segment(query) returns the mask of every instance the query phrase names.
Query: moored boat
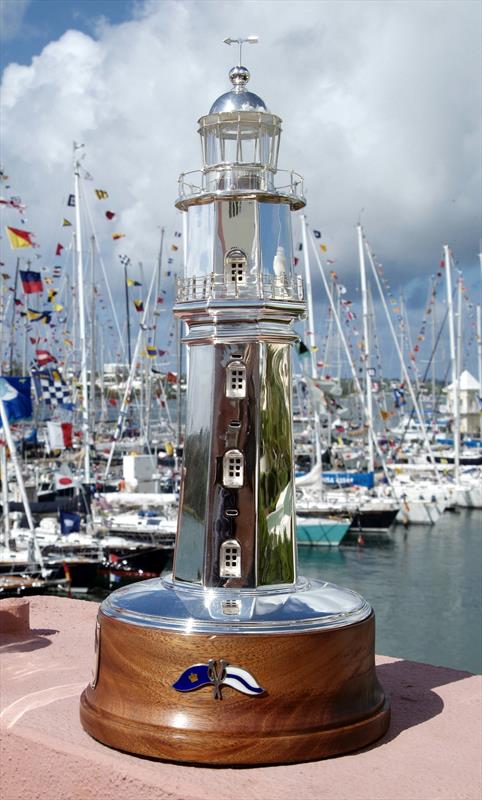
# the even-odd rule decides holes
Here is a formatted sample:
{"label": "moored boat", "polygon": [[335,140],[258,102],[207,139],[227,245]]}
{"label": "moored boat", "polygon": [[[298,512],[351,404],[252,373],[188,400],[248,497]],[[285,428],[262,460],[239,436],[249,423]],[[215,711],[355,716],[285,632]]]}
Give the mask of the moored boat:
{"label": "moored boat", "polygon": [[298,545],[319,546],[335,547],[340,545],[352,523],[350,518],[323,516],[316,514],[298,512],[296,519],[296,538]]}

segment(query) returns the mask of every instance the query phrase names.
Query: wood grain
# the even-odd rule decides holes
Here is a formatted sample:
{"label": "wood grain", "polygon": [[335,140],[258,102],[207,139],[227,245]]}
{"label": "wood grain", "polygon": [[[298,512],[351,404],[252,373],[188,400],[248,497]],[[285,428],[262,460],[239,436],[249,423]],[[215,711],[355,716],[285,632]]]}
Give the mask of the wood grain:
{"label": "wood grain", "polygon": [[[236,765],[285,763],[312,760],[358,749],[383,736],[389,724],[389,705],[377,680],[374,661],[374,616],[354,625],[332,630],[273,635],[221,635],[183,634],[134,626],[100,614],[101,636],[99,671],[95,689],[88,686],[81,697],[81,720],[85,729],[96,739],[118,749],[163,759],[197,763]],[[222,700],[215,700],[210,686],[182,694],[171,687],[183,671],[192,665],[222,658],[249,671],[266,691],[260,696],[247,696],[226,685],[222,690]]]}

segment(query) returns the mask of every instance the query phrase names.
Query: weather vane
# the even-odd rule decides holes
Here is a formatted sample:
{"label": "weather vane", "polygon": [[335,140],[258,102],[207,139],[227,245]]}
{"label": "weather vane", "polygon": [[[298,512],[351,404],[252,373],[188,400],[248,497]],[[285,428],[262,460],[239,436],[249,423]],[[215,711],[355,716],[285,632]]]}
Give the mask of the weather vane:
{"label": "weather vane", "polygon": [[243,43],[247,43],[252,44],[258,43],[259,39],[258,36],[249,36],[245,38],[237,38],[227,37],[223,42],[229,45],[234,44],[239,44],[239,65],[242,65],[242,47]]}

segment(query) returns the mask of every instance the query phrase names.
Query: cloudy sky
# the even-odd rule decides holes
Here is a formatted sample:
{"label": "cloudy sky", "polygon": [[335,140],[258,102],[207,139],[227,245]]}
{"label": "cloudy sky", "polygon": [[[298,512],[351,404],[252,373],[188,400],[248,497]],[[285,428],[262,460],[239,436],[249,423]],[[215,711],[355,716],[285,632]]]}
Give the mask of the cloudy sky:
{"label": "cloudy sky", "polygon": [[[66,213],[65,198],[72,189],[71,156],[73,140],[85,144],[85,167],[94,177],[94,185],[108,190],[117,229],[127,236],[114,246],[111,232],[93,199],[92,206],[108,272],[118,270],[118,253],[126,253],[149,269],[156,258],[160,225],[166,226],[169,238],[181,225],[174,205],[178,173],[201,166],[196,121],[228,86],[227,71],[236,61],[236,51],[222,43],[226,36],[258,34],[260,43],[246,48],[245,61],[252,74],[251,87],[284,122],[280,165],[304,174],[310,224],[321,230],[339,275],[355,299],[358,283],[355,226],[361,212],[367,236],[383,264],[394,293],[402,289],[416,321],[426,300],[428,277],[437,270],[443,243],[449,243],[475,302],[480,302],[481,142],[481,4],[476,0],[347,1],[251,2],[128,0],[3,0],[2,161],[14,192],[28,204],[28,229],[34,231],[47,260],[64,232],[59,226]],[[14,216],[6,224],[19,223]]]}

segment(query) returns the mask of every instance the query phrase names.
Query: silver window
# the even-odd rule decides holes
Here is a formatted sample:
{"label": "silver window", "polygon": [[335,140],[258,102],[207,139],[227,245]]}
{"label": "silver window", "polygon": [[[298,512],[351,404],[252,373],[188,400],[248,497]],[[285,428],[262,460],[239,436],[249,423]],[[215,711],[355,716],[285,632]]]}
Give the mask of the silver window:
{"label": "silver window", "polygon": [[233,361],[226,367],[226,395],[227,397],[240,399],[246,397],[246,369],[245,365],[237,361]]}
{"label": "silver window", "polygon": [[223,458],[223,486],[230,488],[238,488],[243,486],[244,472],[244,461],[243,454],[238,450],[233,449],[226,452]]}
{"label": "silver window", "polygon": [[239,542],[234,539],[225,541],[221,544],[220,553],[220,577],[241,577],[241,548]]}

